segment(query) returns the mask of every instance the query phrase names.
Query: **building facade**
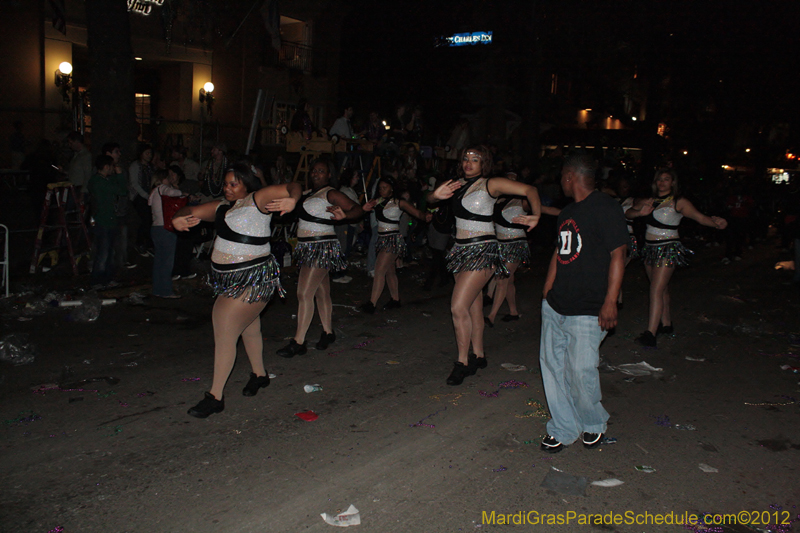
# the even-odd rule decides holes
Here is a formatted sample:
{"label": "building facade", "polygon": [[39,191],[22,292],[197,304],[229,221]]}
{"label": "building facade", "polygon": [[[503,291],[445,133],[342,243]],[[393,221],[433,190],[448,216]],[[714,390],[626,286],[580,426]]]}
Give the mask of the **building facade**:
{"label": "building facade", "polygon": [[[219,141],[240,153],[245,153],[253,124],[257,128],[254,150],[281,144],[281,125],[290,120],[298,101],[304,97],[312,106],[314,118],[321,124],[337,116],[339,57],[342,14],[326,0],[296,0],[278,5],[275,0],[254,3],[250,1],[168,2],[161,0],[129,0],[129,10],[138,139],[162,147],[186,145],[195,159],[202,158],[201,141],[205,149]],[[59,142],[71,129],[83,130],[91,144],[91,87],[85,5],[82,0],[6,0],[0,4],[0,30],[4,35],[0,60],[7,82],[0,87],[0,135],[5,141],[13,133],[13,124],[21,122],[30,148],[41,138]],[[12,164],[8,141],[0,146],[0,167],[7,168]],[[210,107],[206,96],[201,104],[200,92],[208,82],[214,83],[213,98]],[[73,67],[67,82],[57,71],[64,62]],[[261,107],[255,109],[261,91]]]}

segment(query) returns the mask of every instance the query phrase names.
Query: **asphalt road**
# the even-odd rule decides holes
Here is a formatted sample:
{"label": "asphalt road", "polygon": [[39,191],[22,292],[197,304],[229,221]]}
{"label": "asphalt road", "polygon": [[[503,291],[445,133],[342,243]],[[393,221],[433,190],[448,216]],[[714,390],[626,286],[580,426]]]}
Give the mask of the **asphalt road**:
{"label": "asphalt road", "polygon": [[[727,521],[790,522],[799,514],[800,377],[780,365],[800,367],[800,325],[798,288],[782,284],[791,276],[772,267],[781,256],[765,245],[749,252],[742,262],[721,266],[721,248],[700,248],[692,266],[675,274],[671,287],[676,336],[659,339],[658,349],[644,349],[631,340],[646,327],[647,285],[640,263],[630,264],[623,284],[625,300],[617,330],[601,350],[609,366],[645,361],[663,371],[635,378],[608,367],[601,377],[605,405],[611,415],[607,436],[617,440],[592,451],[575,445],[552,457],[539,451],[545,402],[538,365],[539,313],[545,258],[517,279],[522,320],[485,331],[489,367],[457,388],[445,385],[455,354],[447,288],[427,293],[418,288],[420,267],[409,267],[400,275],[403,309],[366,316],[354,309],[369,294],[369,279],[359,273],[349,285],[333,285],[334,319],[338,340],[325,352],[314,351],[288,360],[273,355],[294,332],[294,280],[287,271],[288,301],[272,303],[262,316],[267,369],[277,377],[251,399],[240,394],[250,370],[242,351],[227,387],[225,412],[200,421],[185,414],[210,386],[213,354],[211,300],[198,279],[177,284],[184,299],[105,306],[96,322],[70,322],[72,310],[49,308],[43,314],[25,317],[24,303],[38,301],[48,289],[70,293],[71,281],[51,284],[45,276],[29,281],[31,292],[2,301],[2,332],[28,332],[39,351],[34,362],[23,366],[0,365],[0,417],[3,421],[0,460],[0,530],[4,532],[283,532],[332,530],[319,513],[338,514],[354,504],[362,519],[355,531],[387,533],[473,531],[585,531],[652,532],[685,530],[661,521],[683,521],[687,514],[725,513]],[[129,284],[105,297],[148,292],[132,277]],[[613,478],[624,482],[615,488],[584,484]],[[294,414],[311,409],[320,416],[313,422],[303,421]],[[524,364],[529,370],[509,373],[500,363]],[[308,336],[313,344],[321,331],[316,320]],[[304,384],[321,384],[321,392],[304,393]],[[562,481],[559,491],[541,486],[546,481]],[[743,526],[728,526],[717,531],[749,531]],[[704,472],[701,463],[718,471]]]}

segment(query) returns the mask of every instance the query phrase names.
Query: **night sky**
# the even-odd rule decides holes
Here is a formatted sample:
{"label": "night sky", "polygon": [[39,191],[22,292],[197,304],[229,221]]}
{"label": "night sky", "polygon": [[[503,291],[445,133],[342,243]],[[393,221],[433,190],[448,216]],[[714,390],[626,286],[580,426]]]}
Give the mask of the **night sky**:
{"label": "night sky", "polygon": [[[711,109],[714,123],[729,128],[735,123],[763,125],[778,121],[796,123],[800,108],[798,93],[798,32],[795,25],[800,10],[794,2],[694,1],[510,1],[444,0],[427,2],[399,0],[388,3],[359,0],[352,2],[343,27],[341,101],[356,105],[358,119],[371,107],[387,116],[400,101],[425,105],[427,121],[451,122],[458,113],[472,111],[463,96],[463,85],[482,80],[510,84],[523,93],[531,84],[525,74],[534,71],[541,85],[548,83],[551,72],[559,72],[589,88],[580,98],[607,103],[619,79],[636,74],[645,83],[652,98],[663,98],[661,109],[647,109],[650,121],[666,119],[677,126],[689,129]],[[483,47],[433,48],[435,37],[462,31],[494,31],[494,44]],[[516,112],[522,111],[518,102],[510,101],[508,107]]]}

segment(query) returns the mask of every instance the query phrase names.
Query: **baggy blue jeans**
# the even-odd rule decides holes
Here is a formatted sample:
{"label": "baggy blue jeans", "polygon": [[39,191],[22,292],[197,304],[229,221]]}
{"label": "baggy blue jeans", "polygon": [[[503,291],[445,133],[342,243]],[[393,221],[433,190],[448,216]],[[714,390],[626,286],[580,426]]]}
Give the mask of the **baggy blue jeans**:
{"label": "baggy blue jeans", "polygon": [[607,332],[600,328],[597,316],[564,316],[553,310],[547,301],[542,302],[542,325],[540,345],[540,360],[543,383],[548,407],[552,418],[547,424],[547,432],[563,444],[568,445],[576,441],[583,432],[604,433],[609,416],[601,403],[602,398],[598,371],[599,357],[599,347]]}

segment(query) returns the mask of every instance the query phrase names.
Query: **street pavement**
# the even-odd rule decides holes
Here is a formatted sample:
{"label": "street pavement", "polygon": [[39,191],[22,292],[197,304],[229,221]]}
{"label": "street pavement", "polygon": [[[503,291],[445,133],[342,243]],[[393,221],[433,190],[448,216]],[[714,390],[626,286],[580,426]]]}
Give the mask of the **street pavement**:
{"label": "street pavement", "polygon": [[[766,244],[755,247],[739,262],[721,266],[721,249],[698,245],[692,267],[677,271],[671,283],[675,336],[659,339],[658,349],[643,348],[632,341],[647,325],[647,282],[640,262],[627,267],[619,326],[601,348],[603,403],[611,415],[607,435],[611,441],[592,451],[576,444],[553,456],[540,452],[539,443],[545,432],[546,406],[538,363],[541,289],[548,257],[539,256],[533,268],[518,275],[519,322],[499,322],[485,332],[488,367],[455,388],[444,384],[456,355],[449,309],[449,287],[422,291],[420,266],[408,266],[400,275],[403,308],[367,316],[355,308],[368,297],[370,279],[358,272],[349,285],[332,284],[337,341],[327,349],[284,360],[274,354],[294,333],[296,306],[294,272],[285,271],[286,302],[272,302],[262,316],[265,361],[273,382],[251,399],[240,394],[251,370],[242,349],[226,390],[226,410],[201,421],[185,414],[210,386],[213,360],[212,300],[200,279],[176,282],[182,300],[129,299],[131,293],[147,295],[145,264],[120,287],[99,296],[119,298],[88,323],[72,308],[39,307],[46,292],[81,298],[70,281],[38,276],[23,283],[30,292],[2,300],[2,335],[27,332],[38,353],[27,365],[0,364],[1,457],[0,532],[283,532],[332,530],[320,515],[358,508],[362,532],[548,531],[678,532],[687,517],[719,514],[729,525],[708,531],[791,531],[799,512],[800,380],[800,326],[798,288],[785,284],[792,274],[772,268],[782,256]],[[662,370],[643,376],[624,375],[617,366],[642,361]],[[316,318],[307,337],[312,347],[322,331]],[[316,412],[318,419],[304,422],[296,413]],[[591,484],[612,479],[623,482],[615,487]],[[305,384],[320,384],[322,391],[305,393]],[[527,367],[512,373],[502,363]]]}

